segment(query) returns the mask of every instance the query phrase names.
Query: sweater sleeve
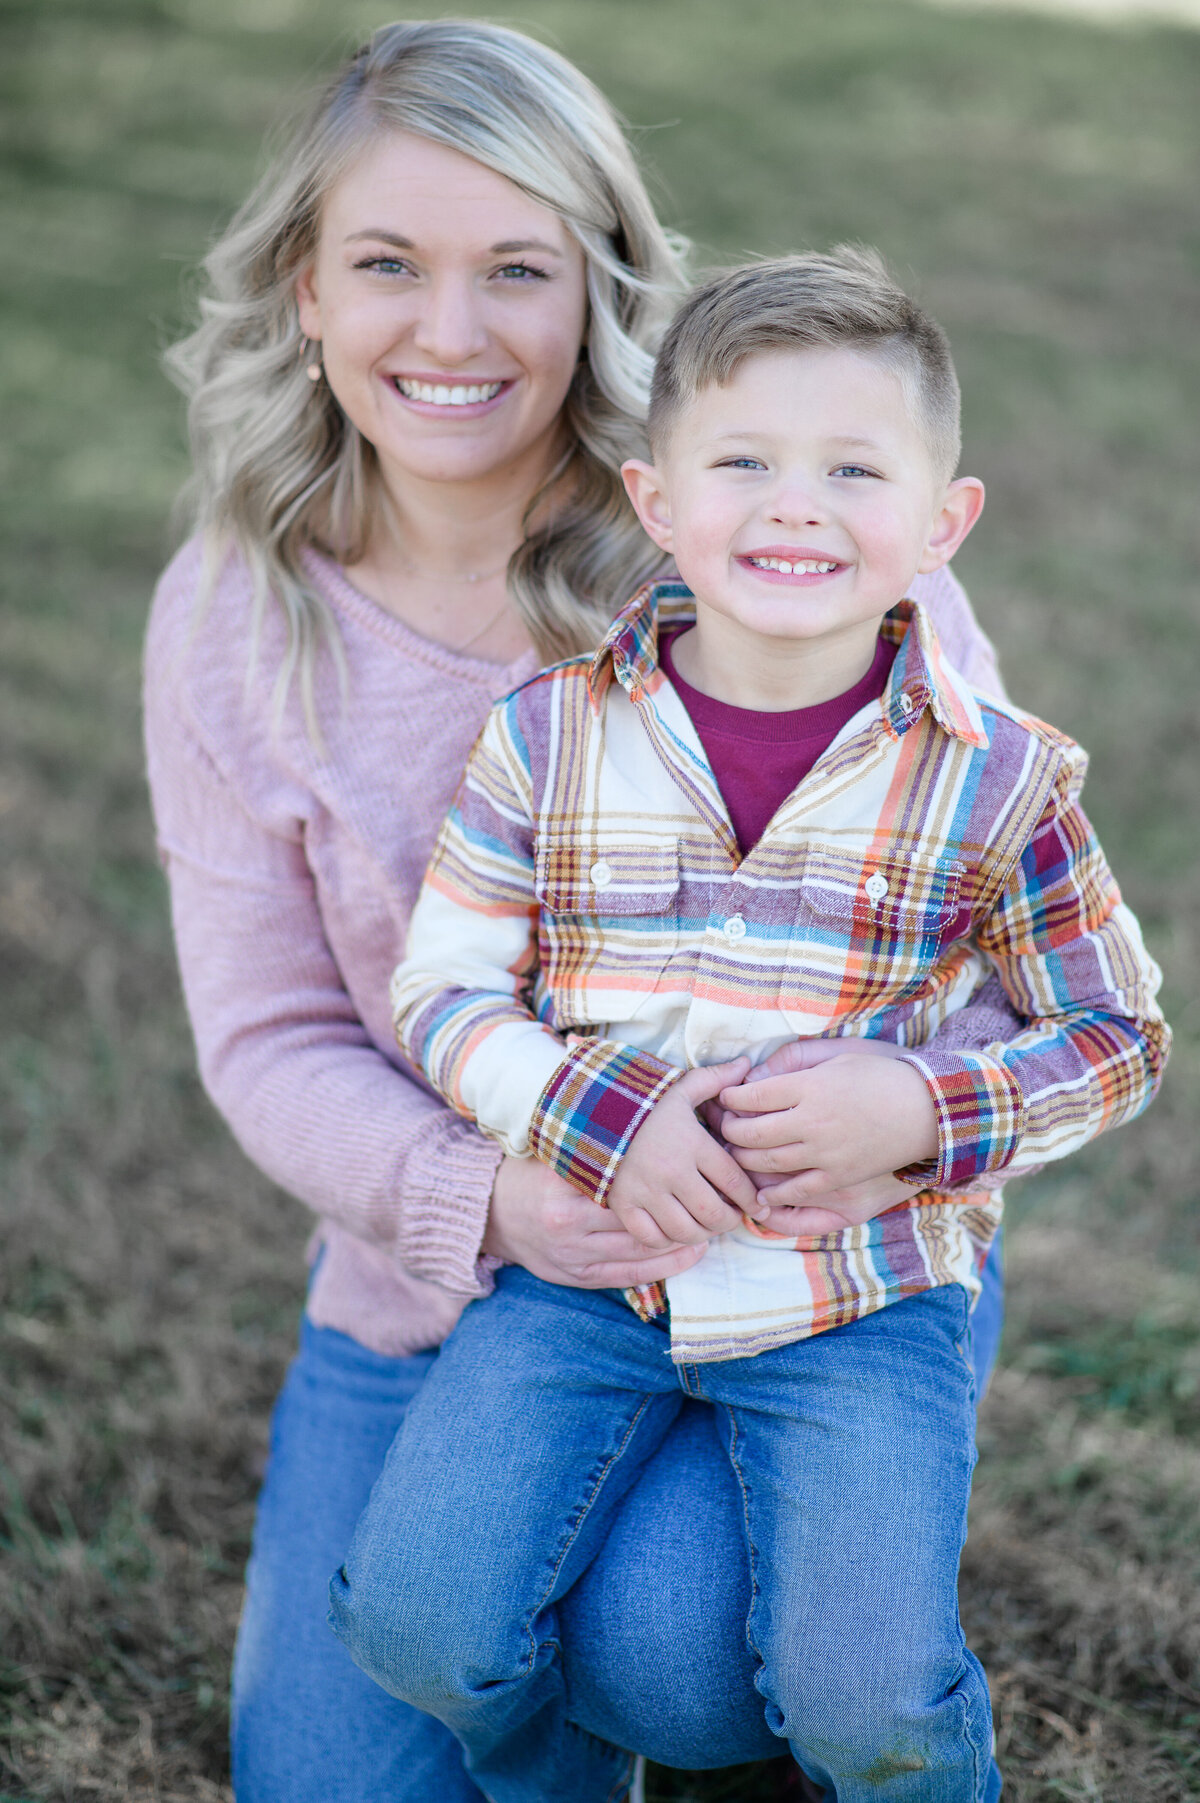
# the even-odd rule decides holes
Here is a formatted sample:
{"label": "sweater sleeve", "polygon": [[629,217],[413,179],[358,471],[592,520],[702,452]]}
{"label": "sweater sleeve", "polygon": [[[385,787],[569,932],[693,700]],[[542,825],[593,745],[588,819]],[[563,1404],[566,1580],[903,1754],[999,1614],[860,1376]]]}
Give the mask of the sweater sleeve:
{"label": "sweater sleeve", "polygon": [[948,662],[975,688],[987,694],[1003,698],[1006,693],[998,666],[995,649],[980,627],[967,594],[950,568],[915,577],[910,590],[912,597],[927,610]]}
{"label": "sweater sleeve", "polygon": [[181,976],[205,1088],[249,1157],[273,1180],[315,1210],[395,1258],[406,1271],[462,1298],[487,1293],[493,1263],[479,1254],[499,1151],[378,1051],[360,1020],[328,944],[298,825],[294,837],[257,819],[190,719],[170,657],[153,645],[147,659],[146,730],[148,768],[159,846],[168,881]]}

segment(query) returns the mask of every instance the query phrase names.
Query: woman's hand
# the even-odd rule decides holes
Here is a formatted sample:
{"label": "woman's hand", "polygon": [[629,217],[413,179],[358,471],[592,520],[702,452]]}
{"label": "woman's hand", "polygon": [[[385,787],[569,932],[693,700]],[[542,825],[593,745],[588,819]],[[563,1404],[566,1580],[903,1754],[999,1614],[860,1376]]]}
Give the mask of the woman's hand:
{"label": "woman's hand", "polygon": [[625,1230],[611,1210],[589,1201],[538,1160],[504,1157],[496,1174],[482,1251],[507,1263],[519,1264],[544,1281],[581,1288],[621,1288],[662,1280],[688,1268],[702,1257],[706,1244],[683,1245],[665,1240],[663,1249],[652,1252]]}

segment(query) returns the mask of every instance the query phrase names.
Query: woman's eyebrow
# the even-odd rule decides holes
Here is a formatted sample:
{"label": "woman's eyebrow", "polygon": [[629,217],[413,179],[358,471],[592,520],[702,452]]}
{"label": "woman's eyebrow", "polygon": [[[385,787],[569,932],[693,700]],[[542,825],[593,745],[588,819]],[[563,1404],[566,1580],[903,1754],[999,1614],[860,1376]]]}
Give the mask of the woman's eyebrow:
{"label": "woman's eyebrow", "polygon": [[[511,255],[533,250],[560,258],[565,254],[561,249],[548,242],[531,238],[500,241],[490,246],[487,254],[500,255]],[[398,249],[413,250],[417,248],[413,241],[397,233],[380,229],[366,229],[348,235],[345,242],[350,243],[367,240],[386,243]]]}
{"label": "woman's eyebrow", "polygon": [[412,241],[395,233],[380,229],[367,229],[348,235],[345,242],[350,243],[366,240],[387,242],[397,248],[409,250],[416,248]]}
{"label": "woman's eyebrow", "polygon": [[558,257],[564,255],[561,249],[545,241],[534,239],[525,240],[506,240],[494,244],[489,248],[493,254],[508,255],[534,250]]}

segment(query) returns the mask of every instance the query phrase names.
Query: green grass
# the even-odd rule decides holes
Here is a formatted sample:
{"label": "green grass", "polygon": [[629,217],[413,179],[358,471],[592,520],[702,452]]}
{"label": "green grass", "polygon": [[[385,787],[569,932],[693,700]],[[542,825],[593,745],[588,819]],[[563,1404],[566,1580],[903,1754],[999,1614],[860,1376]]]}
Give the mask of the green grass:
{"label": "green grass", "polygon": [[[665,214],[713,257],[850,238],[873,240],[913,279],[952,332],[966,392],[967,466],[989,484],[989,509],[960,564],[1018,699],[1078,735],[1094,753],[1088,804],[1165,970],[1179,1044],[1154,1115],[1012,1196],[1011,1319],[1003,1366],[985,1410],[963,1610],[992,1680],[1008,1794],[1021,1803],[1080,1798],[1145,1803],[1200,1796],[1200,1345],[1194,1120],[1200,1103],[1197,789],[1200,529],[1194,495],[1199,265],[1200,33],[1114,33],[1000,12],[953,14],[890,0],[529,0],[514,21],[549,35],[612,94],[634,124]],[[346,44],[385,15],[353,0],[10,0],[0,15],[0,396],[7,427],[0,453],[0,991],[0,1171],[5,1251],[0,1270],[0,1774],[7,1800],[227,1798],[224,1690],[267,1411],[293,1336],[302,1290],[304,1214],[248,1168],[197,1091],[143,795],[137,713],[139,634],[184,461],[177,403],[156,358],[184,316],[188,269],[249,182],[263,129]],[[766,1799],[769,1773],[655,1774],[659,1797]]]}

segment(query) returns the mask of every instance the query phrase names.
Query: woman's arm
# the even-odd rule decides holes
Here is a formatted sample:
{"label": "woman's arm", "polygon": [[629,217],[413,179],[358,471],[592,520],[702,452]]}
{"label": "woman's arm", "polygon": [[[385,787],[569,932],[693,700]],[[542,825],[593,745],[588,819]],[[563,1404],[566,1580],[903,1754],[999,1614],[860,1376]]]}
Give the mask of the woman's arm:
{"label": "woman's arm", "polygon": [[174,682],[152,680],[148,680],[146,706],[148,768],[185,995],[205,1087],[250,1158],[271,1177],[319,1213],[394,1256],[407,1271],[462,1297],[489,1289],[491,1262],[479,1262],[491,1191],[500,1152],[376,1050],[360,1020],[327,942],[314,885],[299,838],[271,831],[251,814],[192,727]]}
{"label": "woman's arm", "polygon": [[[380,1052],[363,1025],[327,940],[297,821],[265,824],[236,781],[237,757],[223,770],[212,732],[198,719],[186,678],[194,630],[191,571],[184,567],[180,583],[163,583],[147,651],[146,734],[148,767],[160,849],[168,879],[183,985],[205,1087],[250,1158],[292,1194],[390,1257],[405,1271],[462,1298],[487,1292],[496,1263],[518,1261],[549,1281],[584,1287],[619,1287],[666,1277],[695,1259],[691,1248],[650,1257],[614,1219],[534,1160],[502,1159],[499,1149]],[[240,710],[240,676],[234,674],[234,704]]]}

